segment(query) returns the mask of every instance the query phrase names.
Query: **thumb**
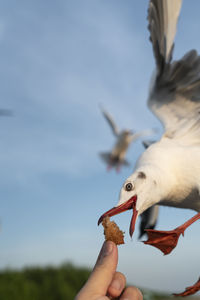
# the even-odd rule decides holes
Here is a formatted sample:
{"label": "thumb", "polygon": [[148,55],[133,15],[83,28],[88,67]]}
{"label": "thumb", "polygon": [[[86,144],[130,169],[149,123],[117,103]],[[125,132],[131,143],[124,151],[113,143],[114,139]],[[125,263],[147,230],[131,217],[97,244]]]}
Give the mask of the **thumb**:
{"label": "thumb", "polygon": [[94,295],[105,296],[107,292],[108,287],[110,284],[115,273],[118,261],[118,251],[117,247],[114,242],[108,241],[104,242],[95,266],[85,286],[84,287],[82,292],[86,292],[88,299]]}

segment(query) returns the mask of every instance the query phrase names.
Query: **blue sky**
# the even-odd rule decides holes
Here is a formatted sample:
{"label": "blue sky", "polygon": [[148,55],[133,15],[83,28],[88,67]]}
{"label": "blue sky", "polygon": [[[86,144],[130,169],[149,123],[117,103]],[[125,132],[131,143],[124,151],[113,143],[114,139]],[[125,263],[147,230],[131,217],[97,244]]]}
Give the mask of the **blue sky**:
{"label": "blue sky", "polygon": [[[8,0],[0,3],[0,90],[1,108],[12,108],[14,117],[0,118],[0,217],[1,221],[0,244],[0,268],[33,265],[59,264],[66,261],[71,261],[80,265],[93,266],[103,239],[102,227],[97,227],[97,220],[102,213],[116,204],[122,183],[131,174],[134,164],[144,149],[139,141],[128,150],[128,159],[133,166],[122,170],[120,174],[106,172],[106,167],[98,157],[98,152],[109,150],[114,142],[114,138],[99,109],[99,102],[110,112],[120,128],[132,128],[136,130],[155,127],[162,129],[158,121],[146,107],[146,102],[150,77],[154,67],[154,63],[146,21],[148,1],[96,0],[20,1]],[[132,240],[127,236],[131,216],[128,212],[114,218],[120,227],[126,231],[126,245],[119,248],[119,270],[127,275],[127,280],[140,286],[167,291],[182,291],[184,287],[193,284],[199,276],[198,224],[192,225],[180,239],[179,245],[171,255],[165,257],[157,250],[147,246],[137,240],[138,229]],[[199,15],[200,3],[196,0],[185,0],[183,5],[177,33],[174,57],[178,58],[193,47],[200,52],[200,42],[198,37],[200,25]],[[158,229],[171,229],[181,224],[195,212],[168,208],[161,208]]]}

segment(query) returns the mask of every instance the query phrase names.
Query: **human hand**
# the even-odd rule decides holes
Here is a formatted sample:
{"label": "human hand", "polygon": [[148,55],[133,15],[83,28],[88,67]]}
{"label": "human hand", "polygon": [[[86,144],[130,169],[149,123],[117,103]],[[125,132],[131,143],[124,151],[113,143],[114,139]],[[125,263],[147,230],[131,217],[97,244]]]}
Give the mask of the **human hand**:
{"label": "human hand", "polygon": [[125,276],[121,273],[116,271],[118,260],[118,249],[116,245],[110,241],[106,241],[103,245],[94,268],[87,282],[76,296],[75,300],[107,300],[111,299],[130,300],[142,300],[143,297],[140,291],[135,287],[129,287],[125,288],[126,280]]}

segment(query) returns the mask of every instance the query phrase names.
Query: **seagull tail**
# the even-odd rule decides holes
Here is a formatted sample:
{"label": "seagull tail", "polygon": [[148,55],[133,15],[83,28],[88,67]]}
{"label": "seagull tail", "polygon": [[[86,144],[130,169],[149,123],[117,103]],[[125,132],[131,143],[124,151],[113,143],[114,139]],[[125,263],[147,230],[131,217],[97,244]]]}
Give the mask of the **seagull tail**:
{"label": "seagull tail", "polygon": [[100,152],[99,155],[103,161],[107,164],[109,164],[111,160],[111,152]]}

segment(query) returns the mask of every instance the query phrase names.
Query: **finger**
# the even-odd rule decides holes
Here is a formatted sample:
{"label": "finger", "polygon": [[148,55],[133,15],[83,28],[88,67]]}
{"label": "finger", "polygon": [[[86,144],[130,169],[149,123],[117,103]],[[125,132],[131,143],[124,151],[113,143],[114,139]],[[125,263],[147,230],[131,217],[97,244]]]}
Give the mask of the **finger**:
{"label": "finger", "polygon": [[143,296],[141,292],[138,288],[134,287],[127,287],[120,298],[120,300],[142,300],[143,298]]}
{"label": "finger", "polygon": [[105,296],[107,292],[108,287],[110,284],[115,273],[117,265],[118,259],[118,251],[117,247],[114,242],[108,241],[106,243],[105,241],[101,250],[95,266],[87,282],[81,291],[81,294],[87,296],[86,298],[83,297],[83,299],[88,299],[92,298],[95,295],[101,296]]}
{"label": "finger", "polygon": [[108,294],[112,297],[117,297],[121,294],[124,289],[126,284],[126,280],[125,276],[121,273],[120,272],[116,272],[114,275],[110,285],[109,284],[108,290]]}

